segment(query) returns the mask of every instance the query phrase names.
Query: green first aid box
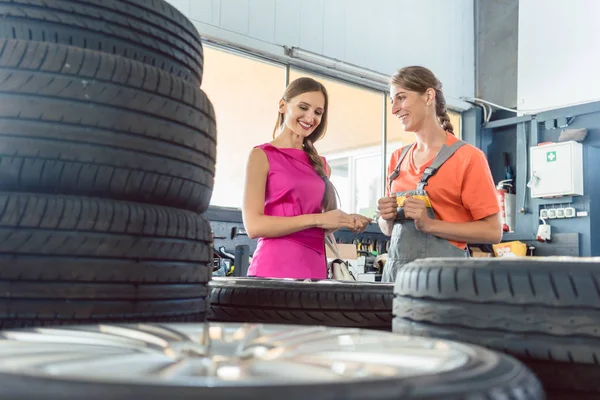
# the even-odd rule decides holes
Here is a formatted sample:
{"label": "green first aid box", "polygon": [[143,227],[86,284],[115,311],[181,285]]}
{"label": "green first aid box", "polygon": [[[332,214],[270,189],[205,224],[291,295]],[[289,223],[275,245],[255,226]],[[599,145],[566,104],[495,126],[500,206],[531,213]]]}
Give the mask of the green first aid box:
{"label": "green first aid box", "polygon": [[552,198],[566,196],[576,196],[584,194],[583,181],[583,147],[581,143],[574,141],[561,142],[539,145],[530,148],[530,176],[529,185],[532,198]]}

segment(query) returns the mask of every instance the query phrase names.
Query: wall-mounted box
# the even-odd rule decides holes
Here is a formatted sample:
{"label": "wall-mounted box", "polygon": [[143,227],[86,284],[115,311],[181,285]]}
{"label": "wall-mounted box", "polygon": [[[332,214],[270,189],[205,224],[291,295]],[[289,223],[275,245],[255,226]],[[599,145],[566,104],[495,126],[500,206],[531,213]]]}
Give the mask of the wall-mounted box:
{"label": "wall-mounted box", "polygon": [[530,168],[531,174],[529,184],[532,198],[556,197],[567,196],[583,195],[583,147],[581,143],[573,141],[567,141],[536,146],[530,148]]}

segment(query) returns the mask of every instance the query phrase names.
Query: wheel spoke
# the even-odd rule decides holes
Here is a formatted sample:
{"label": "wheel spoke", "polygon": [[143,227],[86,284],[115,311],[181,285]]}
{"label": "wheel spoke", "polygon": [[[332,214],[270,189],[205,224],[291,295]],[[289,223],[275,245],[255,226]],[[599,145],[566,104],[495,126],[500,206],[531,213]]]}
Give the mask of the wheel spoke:
{"label": "wheel spoke", "polygon": [[134,377],[146,373],[160,363],[164,364],[173,362],[167,357],[155,354],[132,353],[108,354],[88,354],[80,353],[80,358],[75,358],[71,360],[58,360],[39,365],[39,369],[43,370],[53,375],[71,374],[76,375],[86,374],[86,371],[95,371],[96,376],[108,376],[116,374],[123,376],[129,376]]}
{"label": "wheel spoke", "polygon": [[337,379],[341,376],[326,366],[308,363],[306,364],[300,364],[290,360],[254,360],[243,368],[244,376],[251,377],[255,379],[260,378],[276,381],[280,379],[288,379],[293,376],[294,381],[306,382],[313,381],[317,375],[320,381],[329,382]]}
{"label": "wheel spoke", "polygon": [[166,341],[181,341],[190,340],[190,336],[186,335],[181,332],[167,326],[161,325],[139,324],[135,327],[141,331],[146,332],[153,335]]}
{"label": "wheel spoke", "polygon": [[52,365],[82,363],[86,360],[92,360],[104,357],[127,357],[131,355],[114,352],[110,352],[102,354],[86,354],[79,351],[60,351],[60,349],[54,350],[48,350],[40,352],[38,348],[38,352],[31,352],[16,354],[3,354],[0,360],[0,368],[15,368],[34,369],[41,370],[47,368]]}
{"label": "wheel spoke", "polygon": [[185,359],[179,359],[174,362],[153,370],[151,372],[152,375],[156,375],[158,378],[166,380],[173,380],[177,377],[184,375],[188,372],[190,368],[190,364],[189,360]]}
{"label": "wheel spoke", "polygon": [[108,335],[102,332],[93,332],[75,329],[34,329],[36,330],[12,331],[0,332],[0,337],[12,341],[53,344],[65,343],[82,345],[105,346],[119,348],[127,348],[134,347],[143,348],[147,347],[147,343],[142,340]]}

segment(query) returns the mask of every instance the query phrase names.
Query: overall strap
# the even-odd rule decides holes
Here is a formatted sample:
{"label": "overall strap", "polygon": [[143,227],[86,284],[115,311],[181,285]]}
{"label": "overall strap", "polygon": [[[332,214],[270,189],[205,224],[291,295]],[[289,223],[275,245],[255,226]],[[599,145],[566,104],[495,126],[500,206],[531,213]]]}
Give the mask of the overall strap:
{"label": "overall strap", "polygon": [[430,166],[426,168],[419,183],[417,187],[418,190],[424,190],[424,187],[428,184],[428,180],[434,175],[436,174],[439,169],[446,161],[452,157],[459,148],[466,144],[463,140],[459,140],[448,147],[445,143],[441,148]]}
{"label": "overall strap", "polygon": [[392,173],[389,177],[388,184],[389,194],[391,197],[392,193],[391,188],[392,187],[392,183],[399,175],[400,167],[403,160],[407,154],[410,149],[412,145],[408,145],[401,149],[402,150],[396,166]]}

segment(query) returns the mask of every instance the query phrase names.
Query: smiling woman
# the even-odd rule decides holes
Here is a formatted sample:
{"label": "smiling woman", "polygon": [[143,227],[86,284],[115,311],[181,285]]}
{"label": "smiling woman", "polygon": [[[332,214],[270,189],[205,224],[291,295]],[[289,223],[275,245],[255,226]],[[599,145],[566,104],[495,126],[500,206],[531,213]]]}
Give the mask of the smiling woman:
{"label": "smiling woman", "polygon": [[499,217],[499,205],[496,198],[494,185],[486,158],[482,151],[458,139],[446,107],[446,103],[441,83],[430,70],[420,66],[411,66],[399,70],[391,79],[390,90],[391,112],[398,120],[404,131],[414,133],[416,143],[395,150],[389,164],[386,196],[378,200],[378,208],[380,212],[379,226],[386,235],[391,236],[388,258],[384,271],[383,281],[393,282],[399,270],[406,264],[419,258],[450,257],[468,257],[467,243],[476,241],[480,243],[498,243],[502,233]]}
{"label": "smiling woman", "polygon": [[291,68],[289,76],[291,80],[302,77],[310,77],[323,83],[327,88],[329,100],[328,123],[327,134],[315,144],[320,154],[326,157],[331,169],[331,180],[334,184],[339,195],[339,208],[348,213],[357,213],[367,216],[372,216],[376,213],[377,200],[383,192],[383,184],[382,135],[384,124],[382,107],[389,97],[384,93],[347,82],[316,74],[297,68]]}
{"label": "smiling woman", "polygon": [[330,170],[324,158],[319,155],[314,145],[326,132],[328,111],[328,92],[321,83],[311,78],[304,77],[295,80],[289,84],[279,102],[277,118],[272,141],[255,147],[250,154],[247,166],[243,208],[244,225],[250,238],[259,238],[256,250],[248,272],[248,276],[307,279],[325,279],[327,274],[324,239],[326,233],[345,227],[357,232],[364,231],[371,220],[359,215],[349,215],[338,209],[335,189],[329,180]]}

